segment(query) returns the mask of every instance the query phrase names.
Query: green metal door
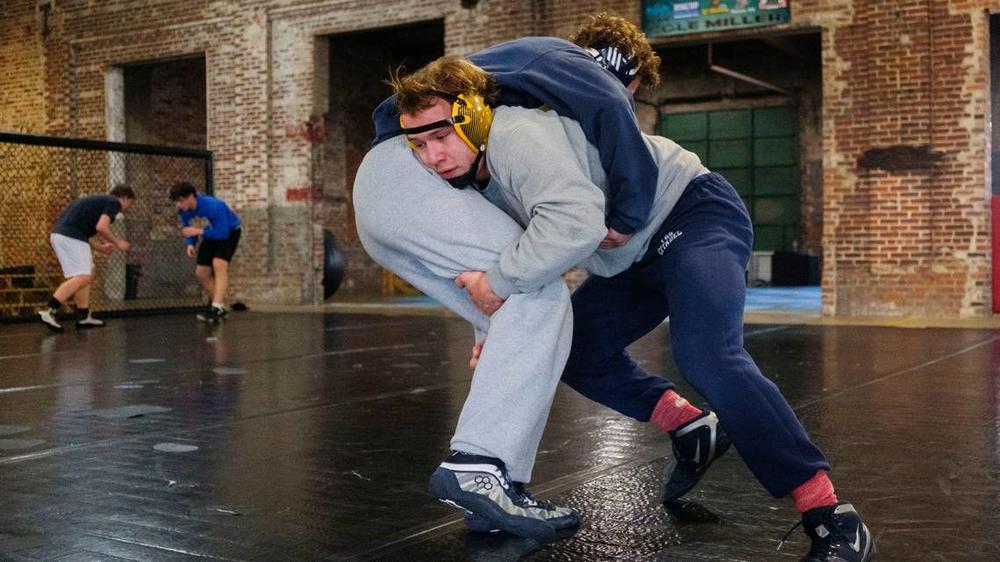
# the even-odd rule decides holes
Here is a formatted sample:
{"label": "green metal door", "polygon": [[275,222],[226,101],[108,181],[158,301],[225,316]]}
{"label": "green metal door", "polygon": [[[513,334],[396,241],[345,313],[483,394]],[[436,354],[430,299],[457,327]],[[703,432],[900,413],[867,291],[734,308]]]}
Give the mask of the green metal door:
{"label": "green metal door", "polygon": [[667,114],[660,125],[663,134],[699,156],[708,168],[725,176],[737,190],[750,211],[755,231],[755,251],[793,250],[799,235],[800,217],[800,192],[798,156],[797,113],[794,107],[767,108]]}

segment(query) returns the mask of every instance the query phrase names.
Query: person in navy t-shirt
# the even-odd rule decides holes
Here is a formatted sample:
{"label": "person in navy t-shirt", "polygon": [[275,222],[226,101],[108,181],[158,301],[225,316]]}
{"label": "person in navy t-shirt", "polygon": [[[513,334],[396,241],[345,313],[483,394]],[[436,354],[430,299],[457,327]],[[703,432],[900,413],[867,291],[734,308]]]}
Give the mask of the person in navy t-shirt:
{"label": "person in navy t-shirt", "polygon": [[106,256],[115,250],[128,251],[129,243],[112,233],[110,226],[119,214],[127,210],[136,197],[134,191],[128,186],[118,185],[108,194],[89,195],[75,200],[62,210],[53,225],[50,241],[62,269],[65,279],[50,297],[46,307],[38,312],[41,321],[52,331],[61,332],[63,328],[56,318],[57,311],[71,299],[75,302],[78,317],[76,323],[77,328],[103,327],[104,322],[93,317],[90,312],[90,290],[93,274],[93,249]]}

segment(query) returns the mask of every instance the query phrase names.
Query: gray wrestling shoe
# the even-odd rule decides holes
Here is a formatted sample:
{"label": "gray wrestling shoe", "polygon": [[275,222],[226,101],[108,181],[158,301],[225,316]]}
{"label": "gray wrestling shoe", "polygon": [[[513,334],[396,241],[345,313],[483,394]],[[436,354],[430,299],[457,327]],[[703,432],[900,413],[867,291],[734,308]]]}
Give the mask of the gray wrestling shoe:
{"label": "gray wrestling shoe", "polygon": [[503,462],[495,458],[455,452],[438,467],[431,476],[428,488],[430,494],[445,503],[460,508],[473,515],[472,524],[476,530],[502,530],[518,536],[534,539],[543,542],[553,542],[557,537],[556,531],[579,526],[579,515],[575,510],[555,506],[548,502],[535,499],[520,486],[513,484],[510,480]]}

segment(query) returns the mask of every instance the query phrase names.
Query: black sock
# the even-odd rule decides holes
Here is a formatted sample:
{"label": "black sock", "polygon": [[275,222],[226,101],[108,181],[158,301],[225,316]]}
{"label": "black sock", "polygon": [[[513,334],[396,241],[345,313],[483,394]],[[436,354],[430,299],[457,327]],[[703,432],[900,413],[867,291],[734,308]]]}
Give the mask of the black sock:
{"label": "black sock", "polygon": [[79,319],[84,319],[88,317],[90,312],[89,308],[77,308],[77,314]]}
{"label": "black sock", "polygon": [[62,307],[62,303],[57,299],[53,296],[49,297],[48,304],[49,308],[53,310],[57,310]]}
{"label": "black sock", "polygon": [[503,461],[498,458],[474,454],[461,451],[453,450],[444,461],[448,462],[466,464],[475,464],[486,463],[493,464],[497,466],[504,466]]}

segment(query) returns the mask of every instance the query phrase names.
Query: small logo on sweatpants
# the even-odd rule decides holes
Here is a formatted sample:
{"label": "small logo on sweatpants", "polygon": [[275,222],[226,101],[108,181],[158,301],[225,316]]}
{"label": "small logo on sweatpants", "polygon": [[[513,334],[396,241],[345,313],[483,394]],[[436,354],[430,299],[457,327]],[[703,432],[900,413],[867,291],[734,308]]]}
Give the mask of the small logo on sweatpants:
{"label": "small logo on sweatpants", "polygon": [[671,243],[683,234],[682,231],[674,231],[666,233],[661,240],[657,249],[657,253],[662,256],[669,245]]}

